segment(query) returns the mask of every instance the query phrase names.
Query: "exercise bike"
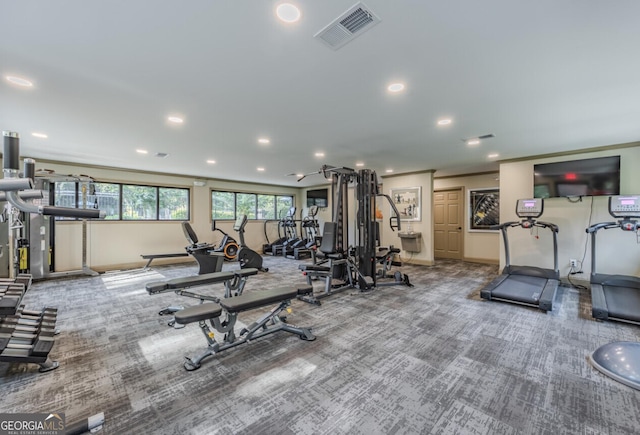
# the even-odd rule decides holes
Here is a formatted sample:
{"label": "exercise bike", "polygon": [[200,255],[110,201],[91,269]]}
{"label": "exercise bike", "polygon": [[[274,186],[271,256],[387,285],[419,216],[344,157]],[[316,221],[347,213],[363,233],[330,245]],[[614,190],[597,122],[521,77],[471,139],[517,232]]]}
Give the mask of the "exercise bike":
{"label": "exercise bike", "polygon": [[233,229],[238,232],[240,240],[240,248],[237,255],[241,268],[255,268],[263,272],[267,272],[268,268],[263,267],[263,257],[255,251],[251,249],[245,244],[244,235],[244,230],[248,220],[246,214],[236,219]]}
{"label": "exercise bike", "polygon": [[238,252],[240,247],[234,238],[222,230],[216,227],[216,222],[214,219],[212,222],[212,230],[213,232],[217,231],[222,233],[223,237],[217,247],[210,250],[213,252],[219,252],[224,254],[225,260],[229,261],[233,261],[237,258]]}

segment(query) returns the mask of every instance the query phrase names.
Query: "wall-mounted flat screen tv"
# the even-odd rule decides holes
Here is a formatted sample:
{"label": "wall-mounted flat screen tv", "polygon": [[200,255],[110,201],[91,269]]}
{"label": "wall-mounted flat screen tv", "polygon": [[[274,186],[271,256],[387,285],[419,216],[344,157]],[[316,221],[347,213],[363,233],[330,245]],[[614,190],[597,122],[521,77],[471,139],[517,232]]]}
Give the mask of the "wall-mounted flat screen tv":
{"label": "wall-mounted flat screen tv", "polygon": [[620,156],[605,157],[534,165],[534,197],[541,198],[582,196],[620,195]]}
{"label": "wall-mounted flat screen tv", "polygon": [[328,188],[322,189],[307,190],[307,206],[309,207],[315,205],[321,208],[328,207]]}

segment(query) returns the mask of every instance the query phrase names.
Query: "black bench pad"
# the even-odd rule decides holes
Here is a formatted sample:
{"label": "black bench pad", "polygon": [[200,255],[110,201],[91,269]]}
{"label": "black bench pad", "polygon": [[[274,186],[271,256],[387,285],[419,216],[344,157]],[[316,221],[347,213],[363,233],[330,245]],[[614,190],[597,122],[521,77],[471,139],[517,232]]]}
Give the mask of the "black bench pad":
{"label": "black bench pad", "polygon": [[186,324],[208,319],[219,317],[222,313],[222,309],[217,303],[205,303],[193,306],[179,311],[175,313],[175,321],[180,324]]}
{"label": "black bench pad", "polygon": [[190,255],[186,252],[182,252],[180,253],[158,254],[142,254],[141,257],[146,260],[153,259],[164,258],[183,257],[187,257]]}
{"label": "black bench pad", "polygon": [[330,272],[330,267],[325,266],[311,265],[299,265],[299,269],[303,271],[327,272]]}
{"label": "black bench pad", "polygon": [[181,278],[177,278],[166,281],[158,281],[145,284],[149,294],[153,294],[180,289],[198,286],[221,283],[232,280],[237,276],[244,277],[255,275],[258,273],[258,269],[254,268],[249,268],[226,272],[217,272],[193,276]]}
{"label": "black bench pad", "polygon": [[216,272],[204,274],[181,278],[177,278],[167,281],[166,282],[169,289],[178,289],[212,284],[221,283],[231,280],[237,276],[242,277],[246,277],[258,274],[258,269],[254,268],[249,268],[243,269],[225,272]]}
{"label": "black bench pad", "polygon": [[292,299],[300,295],[308,294],[312,291],[311,287],[300,289],[293,287],[281,287],[262,291],[258,291],[250,293],[244,293],[239,296],[221,300],[220,304],[224,309],[230,313],[240,312],[260,307],[267,305]]}

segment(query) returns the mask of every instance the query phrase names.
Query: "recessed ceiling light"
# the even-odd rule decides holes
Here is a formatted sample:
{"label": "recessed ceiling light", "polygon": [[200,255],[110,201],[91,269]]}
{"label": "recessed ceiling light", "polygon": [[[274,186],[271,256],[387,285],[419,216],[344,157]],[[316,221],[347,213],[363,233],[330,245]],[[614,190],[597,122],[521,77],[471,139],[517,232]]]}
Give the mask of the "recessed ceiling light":
{"label": "recessed ceiling light", "polygon": [[326,155],[322,152],[316,152],[315,155],[315,157],[323,157]]}
{"label": "recessed ceiling light", "polygon": [[265,168],[263,167],[257,167],[257,171],[261,172],[265,171]]}
{"label": "recessed ceiling light", "polygon": [[214,160],[207,160],[206,163],[210,164],[214,164],[217,162]]}
{"label": "recessed ceiling light", "polygon": [[386,171],[384,172],[388,173],[392,173],[393,171],[393,169],[386,169]]}
{"label": "recessed ceiling light", "polygon": [[184,119],[180,117],[176,116],[168,116],[167,120],[170,122],[177,124],[182,124],[184,121]]}
{"label": "recessed ceiling light", "polygon": [[297,173],[296,176],[297,177],[299,178],[304,176],[305,175],[301,173]]}
{"label": "recessed ceiling light", "polygon": [[148,154],[148,151],[143,149],[136,149],[136,152],[140,154]]}
{"label": "recessed ceiling light", "polygon": [[355,166],[357,167],[361,167],[365,165],[364,164],[363,162],[356,162]]}
{"label": "recessed ceiling light", "polygon": [[299,20],[301,16],[301,12],[295,5],[288,3],[284,3],[279,5],[276,9],[276,14],[279,19],[287,23],[291,23],[295,22]]}
{"label": "recessed ceiling light", "polygon": [[27,79],[15,76],[5,76],[6,80],[16,85],[23,87],[32,87],[34,83]]}
{"label": "recessed ceiling light", "polygon": [[39,138],[48,138],[48,135],[43,133],[34,132],[33,134],[32,132],[32,136]]}
{"label": "recessed ceiling light", "polygon": [[396,93],[397,92],[399,92],[405,89],[405,85],[402,83],[394,83],[390,85],[387,87],[388,91]]}
{"label": "recessed ceiling light", "polygon": [[492,153],[488,155],[488,159],[489,157],[490,159],[499,157],[499,154],[497,153]]}
{"label": "recessed ceiling light", "polygon": [[258,141],[260,144],[269,144],[270,142],[271,141],[267,138],[259,138]]}
{"label": "recessed ceiling light", "polygon": [[467,145],[474,146],[474,145],[478,145],[480,142],[480,140],[478,139],[471,139],[467,141]]}
{"label": "recessed ceiling light", "polygon": [[452,123],[452,120],[447,118],[448,119],[441,119],[437,121],[437,124],[440,125],[448,125]]}

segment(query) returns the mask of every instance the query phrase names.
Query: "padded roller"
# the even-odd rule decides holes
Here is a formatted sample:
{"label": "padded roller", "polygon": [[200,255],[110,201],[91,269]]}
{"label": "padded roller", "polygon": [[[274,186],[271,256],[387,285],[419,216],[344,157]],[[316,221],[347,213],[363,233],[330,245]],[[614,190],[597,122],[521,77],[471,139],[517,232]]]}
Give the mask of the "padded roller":
{"label": "padded roller", "polygon": [[239,296],[225,299],[220,301],[221,306],[230,313],[234,313],[248,310],[292,299],[298,297],[298,289],[294,287],[282,287],[262,291],[258,291],[250,293],[244,293]]}
{"label": "padded roller", "polygon": [[222,309],[218,304],[212,303],[205,303],[194,306],[179,311],[175,313],[175,322],[181,324],[186,324],[218,317],[222,314]]}

